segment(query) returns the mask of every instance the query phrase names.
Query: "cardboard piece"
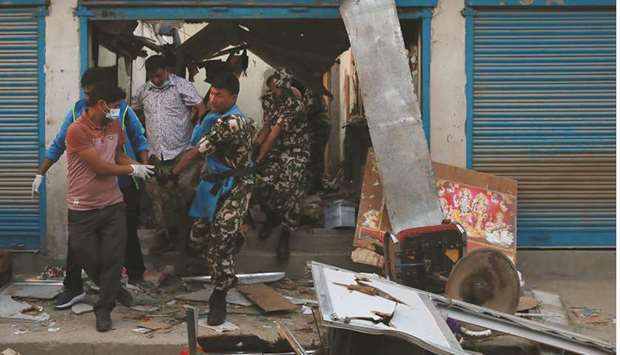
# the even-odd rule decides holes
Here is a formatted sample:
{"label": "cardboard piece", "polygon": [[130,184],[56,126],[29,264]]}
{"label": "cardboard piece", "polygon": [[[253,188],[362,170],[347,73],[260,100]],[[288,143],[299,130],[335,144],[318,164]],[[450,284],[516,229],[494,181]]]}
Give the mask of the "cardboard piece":
{"label": "cardboard piece", "polygon": [[250,285],[241,285],[238,287],[240,292],[243,294],[253,302],[266,313],[282,311],[288,311],[297,310],[297,306],[292,303],[270,287],[264,284],[254,284]]}
{"label": "cardboard piece", "polygon": [[[470,251],[481,248],[491,248],[499,250],[516,263],[516,250],[517,182],[513,179],[487,174],[434,162],[433,165],[440,204],[445,218],[461,224],[466,230],[468,238],[467,250]],[[383,268],[383,237],[391,228],[384,200],[381,182],[376,163],[375,156],[371,148],[368,155],[360,202],[352,256],[352,261]]]}

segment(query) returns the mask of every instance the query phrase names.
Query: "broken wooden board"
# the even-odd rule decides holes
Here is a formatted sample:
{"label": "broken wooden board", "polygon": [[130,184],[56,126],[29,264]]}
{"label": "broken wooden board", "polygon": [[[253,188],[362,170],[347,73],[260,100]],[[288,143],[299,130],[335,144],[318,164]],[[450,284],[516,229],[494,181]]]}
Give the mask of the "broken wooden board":
{"label": "broken wooden board", "polygon": [[[517,184],[516,180],[433,162],[433,168],[436,178],[436,187],[444,218],[460,224],[466,229],[468,240],[467,247],[468,251],[483,248],[490,248],[498,250],[507,256],[515,263],[517,259],[516,240],[516,214]],[[361,195],[352,258],[354,262],[383,268],[383,238],[385,233],[391,230],[389,217],[384,202],[382,183],[376,165],[374,152],[369,150]]]}
{"label": "broken wooden board", "polygon": [[242,285],[238,286],[240,292],[243,294],[253,302],[266,313],[284,311],[289,311],[296,310],[298,307],[286,299],[270,287],[264,284],[254,284],[250,285]]}
{"label": "broken wooden board", "polygon": [[394,0],[342,0],[339,10],[347,31],[356,65],[365,113],[371,138],[375,151],[393,232],[397,233],[405,229],[440,224],[442,219],[442,215],[434,184],[430,155],[420,115],[419,104],[412,82],[412,76],[404,46],[404,42]]}
{"label": "broken wooden board", "polygon": [[[188,293],[175,296],[175,299],[192,302],[208,302],[209,298],[213,292],[214,286],[212,285],[205,285],[205,289],[200,290]],[[234,304],[242,306],[250,306],[254,304],[244,296],[236,289],[232,289],[226,294],[226,299],[227,303]]]}

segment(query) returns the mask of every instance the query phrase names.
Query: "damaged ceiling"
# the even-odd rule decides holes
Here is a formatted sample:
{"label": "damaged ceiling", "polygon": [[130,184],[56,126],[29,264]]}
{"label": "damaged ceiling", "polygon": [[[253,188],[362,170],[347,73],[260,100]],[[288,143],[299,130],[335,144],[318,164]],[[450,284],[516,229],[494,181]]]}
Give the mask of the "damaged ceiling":
{"label": "damaged ceiling", "polygon": [[[231,46],[243,46],[274,68],[286,68],[305,85],[317,91],[325,91],[322,84],[322,73],[329,71],[339,55],[351,46],[342,20],[329,20],[313,19],[311,20],[233,20],[209,22],[205,27],[180,45],[177,57],[182,59],[186,64],[202,62],[213,57],[213,55]],[[101,45],[114,52],[131,59],[147,55],[144,46],[161,53],[164,49],[151,40],[134,35],[133,32],[138,25],[138,21],[114,21],[114,26],[110,26],[110,21],[95,21],[97,39]],[[417,23],[413,21],[401,21],[405,38],[417,38]]]}
{"label": "damaged ceiling", "polygon": [[348,38],[341,20],[273,20],[263,21],[212,22],[180,46],[184,57],[187,62],[199,62],[209,58],[214,54],[230,46],[245,46],[269,65],[275,68],[286,68],[304,84],[315,90],[322,91],[322,74],[330,69],[337,57],[349,47]]}

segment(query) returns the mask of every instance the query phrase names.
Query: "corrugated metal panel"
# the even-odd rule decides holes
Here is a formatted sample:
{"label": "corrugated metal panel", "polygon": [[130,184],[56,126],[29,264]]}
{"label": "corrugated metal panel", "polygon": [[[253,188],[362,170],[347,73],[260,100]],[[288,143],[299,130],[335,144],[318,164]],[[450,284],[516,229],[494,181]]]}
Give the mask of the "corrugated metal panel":
{"label": "corrugated metal panel", "polygon": [[519,182],[518,229],[520,246],[615,246],[615,220],[616,62],[616,36],[615,11],[574,11],[557,9],[552,11],[482,10],[477,12],[474,19],[474,81],[472,167],[477,170],[516,178]]}
{"label": "corrugated metal panel", "polygon": [[16,247],[20,245],[27,248],[38,246],[41,232],[39,200],[31,197],[30,187],[38,164],[39,154],[38,44],[40,30],[34,9],[6,8],[0,10],[0,247]]}

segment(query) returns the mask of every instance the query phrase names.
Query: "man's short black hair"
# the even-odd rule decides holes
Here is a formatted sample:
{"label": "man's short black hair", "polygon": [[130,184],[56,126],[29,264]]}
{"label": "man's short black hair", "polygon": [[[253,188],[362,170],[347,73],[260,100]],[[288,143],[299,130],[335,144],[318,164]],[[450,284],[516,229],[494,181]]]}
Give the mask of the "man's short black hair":
{"label": "man's short black hair", "polygon": [[124,99],[126,95],[124,91],[119,87],[109,82],[104,81],[95,84],[88,100],[86,104],[87,107],[92,107],[96,105],[98,101],[102,100],[107,103],[112,103]]}
{"label": "man's short black hair", "polygon": [[91,86],[99,82],[105,81],[109,79],[106,78],[105,71],[101,68],[96,67],[92,67],[87,69],[84,73],[81,78],[81,87],[86,88],[87,86]]}
{"label": "man's short black hair", "polygon": [[239,80],[237,78],[233,73],[227,72],[222,72],[217,75],[212,81],[212,87],[219,89],[225,89],[230,93],[234,95],[238,95],[240,88]]}
{"label": "man's short black hair", "polygon": [[159,69],[166,69],[168,65],[168,61],[165,56],[159,55],[154,55],[150,57],[145,61],[145,66],[147,73],[153,73]]}

